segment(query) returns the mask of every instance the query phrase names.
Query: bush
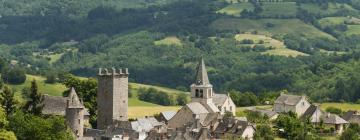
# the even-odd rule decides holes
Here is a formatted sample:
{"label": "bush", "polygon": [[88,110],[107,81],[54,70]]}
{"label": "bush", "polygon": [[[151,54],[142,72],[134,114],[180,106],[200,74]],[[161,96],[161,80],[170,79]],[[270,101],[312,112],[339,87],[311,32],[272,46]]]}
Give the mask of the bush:
{"label": "bush", "polygon": [[327,112],[335,114],[340,115],[343,113],[341,109],[334,107],[327,107],[326,109],[326,113]]}
{"label": "bush", "polygon": [[254,44],[254,41],[250,39],[245,39],[240,42],[243,44]]}
{"label": "bush", "polygon": [[24,83],[26,79],[26,75],[25,70],[21,69],[22,68],[14,67],[16,68],[8,69],[3,70],[2,75],[2,80],[7,83],[14,84],[20,84]]}

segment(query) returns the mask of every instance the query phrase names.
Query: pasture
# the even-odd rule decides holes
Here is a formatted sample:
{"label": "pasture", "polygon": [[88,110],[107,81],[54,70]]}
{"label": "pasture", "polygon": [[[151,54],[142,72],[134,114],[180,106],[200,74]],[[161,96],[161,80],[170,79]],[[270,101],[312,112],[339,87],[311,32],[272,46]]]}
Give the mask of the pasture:
{"label": "pasture", "polygon": [[241,12],[246,9],[247,10],[251,11],[255,8],[254,7],[251,3],[245,2],[243,3],[239,3],[231,4],[224,8],[216,12],[219,13],[235,16],[238,17],[240,17]]}
{"label": "pasture", "polygon": [[165,38],[154,42],[155,45],[169,45],[167,46],[173,45],[178,46],[182,46],[181,40],[176,37],[172,36],[171,37],[167,37]]}
{"label": "pasture", "polygon": [[267,51],[262,53],[263,54],[275,55],[288,56],[293,56],[295,57],[301,55],[301,56],[305,56],[309,55],[295,50],[287,49],[283,42],[280,41],[264,35],[254,34],[238,34],[234,37],[237,41],[241,41],[246,39],[250,39],[254,41],[255,44],[253,44],[253,46],[257,44],[262,40],[264,43],[263,45],[266,47],[272,47],[273,49]]}
{"label": "pasture", "polygon": [[360,111],[360,104],[346,103],[322,103],[321,105],[320,103],[320,108],[324,110],[326,110],[327,107],[334,107],[339,108],[343,111],[354,110]]}
{"label": "pasture", "polygon": [[323,19],[318,20],[319,24],[323,27],[337,25],[342,24],[347,20],[345,19],[349,19],[346,17],[324,17],[326,18],[321,18]]}
{"label": "pasture", "polygon": [[269,36],[277,35],[278,36],[283,36],[287,34],[292,34],[296,35],[300,37],[311,38],[326,38],[334,40],[336,40],[334,37],[316,28],[297,19],[259,19],[257,20],[247,19],[225,18],[221,18],[213,22],[210,26],[215,29],[218,30],[237,30],[241,32],[258,32],[258,34],[263,34]]}
{"label": "pasture", "polygon": [[309,3],[304,3],[306,4],[301,4],[301,8],[306,10],[310,12],[311,13],[322,15],[329,15],[334,14],[341,11],[346,10],[352,12],[359,12],[351,6],[347,4],[333,3],[329,3],[327,7],[318,5],[319,4]]}
{"label": "pasture", "polygon": [[360,35],[360,25],[348,25],[348,30],[346,31],[345,32],[346,35]]}
{"label": "pasture", "polygon": [[262,5],[263,11],[258,15],[268,17],[280,16],[284,16],[287,17],[292,16],[290,17],[296,16],[297,8],[296,3],[294,2],[263,2]]}

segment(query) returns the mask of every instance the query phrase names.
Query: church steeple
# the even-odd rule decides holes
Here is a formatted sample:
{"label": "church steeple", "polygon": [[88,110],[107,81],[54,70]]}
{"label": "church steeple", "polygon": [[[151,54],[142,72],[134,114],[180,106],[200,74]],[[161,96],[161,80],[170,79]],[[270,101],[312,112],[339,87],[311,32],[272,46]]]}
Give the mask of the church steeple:
{"label": "church steeple", "polygon": [[206,85],[210,84],[208,77],[207,71],[206,68],[204,61],[204,60],[202,57],[197,68],[197,71],[195,84],[198,85]]}

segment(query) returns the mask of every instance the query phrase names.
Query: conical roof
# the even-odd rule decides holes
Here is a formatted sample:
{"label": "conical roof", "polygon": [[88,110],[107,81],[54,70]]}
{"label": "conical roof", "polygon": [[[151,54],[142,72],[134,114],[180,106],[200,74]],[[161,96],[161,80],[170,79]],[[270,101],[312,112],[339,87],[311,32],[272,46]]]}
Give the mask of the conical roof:
{"label": "conical roof", "polygon": [[68,103],[69,101],[68,108],[84,108],[84,107],[79,98],[77,95],[77,94],[74,88],[72,87],[70,91],[70,93],[68,97]]}
{"label": "conical roof", "polygon": [[207,72],[206,67],[204,61],[204,60],[202,57],[201,60],[199,63],[197,70],[196,79],[195,84],[198,85],[209,85],[210,83],[209,81]]}

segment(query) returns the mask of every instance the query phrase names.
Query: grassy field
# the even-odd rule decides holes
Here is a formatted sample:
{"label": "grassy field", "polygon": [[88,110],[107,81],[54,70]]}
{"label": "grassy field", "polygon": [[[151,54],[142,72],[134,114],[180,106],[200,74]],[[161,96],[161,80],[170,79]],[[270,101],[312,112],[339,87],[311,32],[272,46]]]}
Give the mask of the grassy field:
{"label": "grassy field", "polygon": [[360,25],[348,25],[348,30],[344,33],[347,35],[359,35],[360,33]]}
{"label": "grassy field", "polygon": [[[260,40],[264,41],[264,44],[262,44],[266,47],[270,47],[275,48],[262,53],[264,54],[276,55],[287,56],[293,56],[295,57],[301,55],[301,56],[305,56],[309,55],[295,50],[287,49],[283,42],[280,41],[264,35],[254,34],[237,34],[235,37],[236,40],[241,41],[245,39],[250,39],[254,41],[255,43],[259,43]],[[255,45],[254,43],[253,45]]]}
{"label": "grassy field", "polygon": [[240,17],[241,12],[246,9],[251,11],[255,8],[254,7],[251,3],[245,2],[243,3],[239,3],[231,4],[228,6],[218,11],[217,12],[217,13],[221,13],[229,15],[231,15],[235,16]]}
{"label": "grassy field", "polygon": [[343,103],[342,103],[323,103],[320,105],[321,109],[326,110],[327,107],[334,107],[342,109],[343,111],[354,110],[360,111],[360,104]]}
{"label": "grassy field", "polygon": [[37,81],[38,87],[40,92],[44,94],[47,94],[55,96],[61,96],[64,90],[65,92],[66,88],[64,85],[58,83],[54,84],[49,84],[45,83],[46,78],[38,76],[31,75],[27,75],[27,79],[26,79],[25,83],[24,83],[20,85],[8,85],[14,90],[15,90],[17,96],[21,94],[23,88],[32,86],[31,85],[31,81],[35,79]]}
{"label": "grassy field", "polygon": [[155,41],[154,44],[157,45],[169,45],[182,46],[181,40],[176,37],[170,36],[172,37],[167,37],[161,40]]}
{"label": "grassy field", "polygon": [[297,8],[296,3],[294,2],[263,2],[262,5],[263,11],[259,14],[262,16],[296,16]]}
{"label": "grassy field", "polygon": [[61,54],[55,54],[47,56],[50,58],[49,64],[50,63],[51,64],[59,60],[63,54],[64,53],[59,53]]}
{"label": "grassy field", "polygon": [[311,3],[307,3],[305,4],[301,4],[301,8],[302,8],[310,12],[311,13],[319,14],[322,15],[326,15],[333,14],[342,10],[347,10],[353,12],[359,12],[348,4],[330,3],[329,4],[327,9],[321,7],[320,5]]}
{"label": "grassy field", "polygon": [[[268,36],[278,35],[279,36],[283,36],[287,34],[292,34],[307,38],[326,38],[330,39],[335,40],[335,38],[327,33],[323,32],[316,28],[297,19],[261,19],[257,20],[245,19],[227,18],[223,18],[215,21],[211,24],[211,27],[218,30],[238,30],[242,32],[247,32],[256,31],[260,34],[264,34]],[[274,26],[269,26],[269,24],[273,25]]]}
{"label": "grassy field", "polygon": [[330,26],[335,25],[343,24],[344,23],[346,19],[349,19],[346,17],[325,17],[327,18],[323,18],[319,20],[318,21],[322,27]]}

